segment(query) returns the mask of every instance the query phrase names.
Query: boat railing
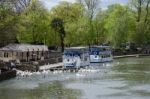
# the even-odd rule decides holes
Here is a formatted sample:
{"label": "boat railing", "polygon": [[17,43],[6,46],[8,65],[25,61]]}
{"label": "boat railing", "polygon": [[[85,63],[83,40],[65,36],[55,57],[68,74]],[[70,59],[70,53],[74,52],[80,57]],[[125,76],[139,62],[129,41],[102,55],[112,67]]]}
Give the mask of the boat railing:
{"label": "boat railing", "polygon": [[101,51],[103,52],[97,51],[93,51],[89,54],[96,55],[106,55],[111,54],[111,51]]}

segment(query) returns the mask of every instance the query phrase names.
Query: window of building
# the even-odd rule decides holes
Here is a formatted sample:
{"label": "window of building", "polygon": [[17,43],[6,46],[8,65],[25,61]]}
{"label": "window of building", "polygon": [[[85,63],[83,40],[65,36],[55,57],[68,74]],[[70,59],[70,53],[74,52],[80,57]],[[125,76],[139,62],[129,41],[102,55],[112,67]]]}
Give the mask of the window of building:
{"label": "window of building", "polygon": [[7,52],[6,55],[7,59],[9,55]]}

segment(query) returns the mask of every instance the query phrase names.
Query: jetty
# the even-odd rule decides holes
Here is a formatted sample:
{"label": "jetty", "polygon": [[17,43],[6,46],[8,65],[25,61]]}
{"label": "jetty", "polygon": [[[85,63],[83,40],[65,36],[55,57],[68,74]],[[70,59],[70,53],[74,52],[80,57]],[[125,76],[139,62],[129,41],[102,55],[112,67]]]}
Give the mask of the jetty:
{"label": "jetty", "polygon": [[44,65],[39,67],[39,70],[48,70],[56,68],[63,68],[63,63],[61,61],[60,63],[52,64]]}

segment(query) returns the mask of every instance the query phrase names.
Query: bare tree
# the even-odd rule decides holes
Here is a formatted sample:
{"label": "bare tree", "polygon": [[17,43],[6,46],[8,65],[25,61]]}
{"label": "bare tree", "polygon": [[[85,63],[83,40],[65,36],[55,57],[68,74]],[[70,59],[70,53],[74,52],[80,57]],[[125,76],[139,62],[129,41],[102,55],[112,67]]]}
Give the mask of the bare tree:
{"label": "bare tree", "polygon": [[95,14],[100,2],[100,0],[77,0],[77,2],[78,2],[85,6],[86,9],[90,19],[92,20]]}
{"label": "bare tree", "polygon": [[146,13],[144,22],[146,23],[148,18],[149,12],[149,10],[150,0],[146,0],[145,3],[146,1],[146,8],[145,6]]}
{"label": "bare tree", "polygon": [[0,0],[0,4],[4,5],[2,4],[8,5],[10,9],[12,9],[17,12],[20,12],[26,9],[30,4],[33,0]]}
{"label": "bare tree", "polygon": [[141,18],[142,11],[142,7],[144,4],[145,0],[132,0],[131,5],[132,3],[132,5],[137,12],[137,22],[140,22]]}
{"label": "bare tree", "polygon": [[93,32],[94,30],[93,21],[92,21],[97,11],[98,7],[100,3],[100,0],[77,0],[78,3],[82,4],[85,8],[86,9],[89,20],[90,30],[89,28],[89,32],[90,36],[89,34],[89,39],[87,39],[87,43],[92,44],[97,43],[95,35]]}

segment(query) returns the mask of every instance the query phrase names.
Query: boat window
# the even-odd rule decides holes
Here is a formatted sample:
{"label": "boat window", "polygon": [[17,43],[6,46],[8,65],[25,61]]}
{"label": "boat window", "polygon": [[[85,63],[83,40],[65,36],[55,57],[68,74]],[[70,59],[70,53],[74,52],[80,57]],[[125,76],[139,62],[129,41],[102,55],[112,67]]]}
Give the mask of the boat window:
{"label": "boat window", "polygon": [[75,57],[78,57],[78,55],[75,55]]}
{"label": "boat window", "polygon": [[104,55],[102,55],[102,58],[104,58]]}
{"label": "boat window", "polygon": [[97,58],[97,55],[95,55],[95,58]]}
{"label": "boat window", "polygon": [[102,58],[102,55],[99,55],[100,58]]}
{"label": "boat window", "polygon": [[86,56],[84,59],[86,62],[88,60]]}
{"label": "boat window", "polygon": [[105,58],[105,55],[103,55],[103,58]]}

